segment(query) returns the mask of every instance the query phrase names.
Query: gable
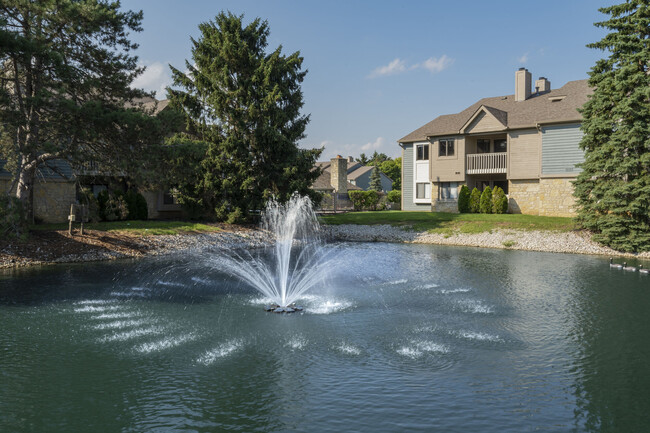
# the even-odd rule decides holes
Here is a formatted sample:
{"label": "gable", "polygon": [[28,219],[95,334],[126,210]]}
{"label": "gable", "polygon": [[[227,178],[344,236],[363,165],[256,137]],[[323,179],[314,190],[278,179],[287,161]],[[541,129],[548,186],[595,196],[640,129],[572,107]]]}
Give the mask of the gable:
{"label": "gable", "polygon": [[462,130],[462,132],[466,134],[505,130],[505,125],[490,112],[481,107],[477,113],[470,120]]}

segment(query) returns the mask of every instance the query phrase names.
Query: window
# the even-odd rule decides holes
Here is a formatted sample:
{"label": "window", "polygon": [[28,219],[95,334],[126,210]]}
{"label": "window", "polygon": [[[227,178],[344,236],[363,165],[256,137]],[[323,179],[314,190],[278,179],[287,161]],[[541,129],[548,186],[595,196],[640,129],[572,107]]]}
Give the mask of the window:
{"label": "window", "polygon": [[416,183],[416,199],[429,199],[430,197],[430,190],[429,183]]}
{"label": "window", "polygon": [[477,142],[477,153],[489,153],[490,151],[490,140],[488,139],[478,139]]}
{"label": "window", "polygon": [[429,145],[427,144],[423,144],[421,145],[417,145],[416,150],[416,160],[428,160],[429,158]]}
{"label": "window", "polygon": [[442,139],[440,140],[439,141],[439,156],[453,156],[454,154],[454,145],[455,139]]}
{"label": "window", "polygon": [[439,189],[440,193],[440,200],[458,199],[458,182],[442,182]]}
{"label": "window", "polygon": [[505,139],[497,139],[499,140],[494,140],[494,152],[506,152],[507,150],[507,140]]}
{"label": "window", "polygon": [[502,181],[493,181],[494,187],[498,186],[499,187],[503,190],[505,194],[508,194],[508,181],[506,180]]}
{"label": "window", "polygon": [[168,190],[163,193],[163,197],[162,202],[163,200],[163,205],[171,205],[175,204],[175,201],[173,196],[169,190]]}

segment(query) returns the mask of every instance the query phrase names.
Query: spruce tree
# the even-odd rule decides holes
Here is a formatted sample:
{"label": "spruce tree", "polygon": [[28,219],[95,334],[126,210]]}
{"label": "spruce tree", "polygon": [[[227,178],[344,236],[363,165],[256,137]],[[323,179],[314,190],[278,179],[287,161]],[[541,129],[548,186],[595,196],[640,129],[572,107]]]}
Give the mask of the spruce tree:
{"label": "spruce tree", "polygon": [[370,179],[370,189],[379,192],[383,191],[382,190],[381,177],[379,168],[378,167],[374,167],[371,174]]}
{"label": "spruce tree", "polygon": [[585,160],[580,166],[582,170],[575,183],[574,193],[577,199],[578,220],[582,226],[595,232],[594,239],[619,250],[628,251],[650,251],[650,43],[650,9],[647,0],[630,0],[624,3],[599,9],[610,18],[594,25],[611,31],[603,39],[587,46],[608,52],[608,57],[597,61],[589,74],[589,84],[595,92],[581,110],[584,118],[582,125],[584,136],[580,144],[585,153]]}
{"label": "spruce tree", "polygon": [[199,205],[220,219],[233,222],[249,218],[256,211],[263,209],[267,200],[274,196],[281,201],[286,201],[295,192],[311,196],[316,203],[320,200],[310,187],[321,171],[312,169],[321,149],[301,150],[297,144],[302,137],[310,117],[299,113],[303,106],[303,94],[300,86],[306,74],[302,69],[303,59],[298,52],[288,55],[282,54],[281,47],[267,53],[269,30],[268,23],[258,18],[244,26],[243,16],[221,12],[213,20],[199,25],[200,37],[192,40],[192,61],[186,61],[186,71],[171,66],[174,85],[178,88],[168,90],[172,105],[185,112],[190,138],[207,143],[206,153],[201,163],[201,176],[194,188],[180,193],[179,200]]}

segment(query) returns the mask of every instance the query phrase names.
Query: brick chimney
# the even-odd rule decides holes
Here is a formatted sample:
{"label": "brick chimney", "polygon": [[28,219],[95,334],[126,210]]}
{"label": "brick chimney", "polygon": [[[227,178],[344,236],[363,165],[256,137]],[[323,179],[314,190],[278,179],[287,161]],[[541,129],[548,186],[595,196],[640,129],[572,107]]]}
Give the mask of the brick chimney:
{"label": "brick chimney", "polygon": [[343,194],[347,193],[347,164],[348,160],[344,158],[339,155],[336,157],[331,159],[330,174],[331,185],[337,193]]}
{"label": "brick chimney", "polygon": [[520,102],[528,99],[531,95],[532,74],[528,70],[524,68],[520,68],[516,71],[515,84],[515,102]]}
{"label": "brick chimney", "polygon": [[536,92],[541,93],[549,92],[551,89],[551,84],[546,77],[539,77],[539,79],[535,81],[535,86]]}

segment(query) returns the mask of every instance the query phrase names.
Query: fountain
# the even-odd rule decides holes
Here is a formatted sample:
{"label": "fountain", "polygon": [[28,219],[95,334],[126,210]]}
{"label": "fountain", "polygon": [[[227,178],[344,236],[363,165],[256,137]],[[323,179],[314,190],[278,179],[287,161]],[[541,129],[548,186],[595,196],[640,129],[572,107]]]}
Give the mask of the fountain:
{"label": "fountain", "polygon": [[274,236],[271,255],[252,254],[248,251],[230,253],[223,263],[227,272],[239,279],[248,283],[270,299],[271,303],[265,306],[265,310],[280,313],[289,313],[304,310],[295,303],[301,295],[323,280],[331,261],[329,252],[324,249],[319,235],[320,227],[310,199],[294,194],[288,202],[284,204],[274,199],[270,200],[262,216],[261,228]]}

